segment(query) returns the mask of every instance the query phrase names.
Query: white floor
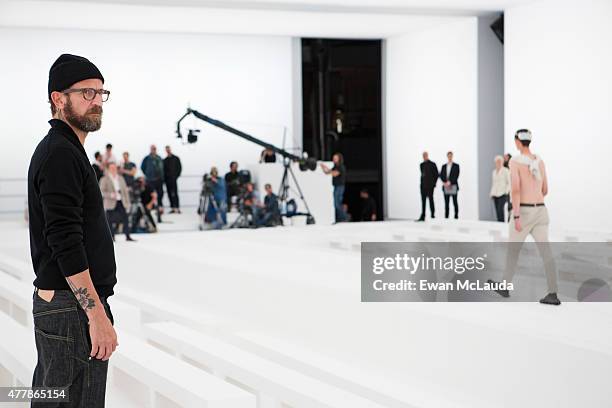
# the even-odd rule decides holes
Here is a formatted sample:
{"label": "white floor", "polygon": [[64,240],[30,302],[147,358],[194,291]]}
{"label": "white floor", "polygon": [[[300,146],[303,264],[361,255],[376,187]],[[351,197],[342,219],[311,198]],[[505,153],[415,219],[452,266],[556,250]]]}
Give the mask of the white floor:
{"label": "white floor", "polygon": [[[506,226],[498,223],[435,220],[424,224],[404,221],[276,228],[250,230],[198,231],[195,214],[168,215],[158,234],[134,236],[139,242],[132,243],[119,236],[115,247],[118,266],[116,296],[108,301],[136,306],[142,314],[142,324],[171,320],[285,367],[370,401],[372,406],[407,407],[612,407],[612,390],[609,386],[609,368],[612,362],[612,303],[564,303],[559,309],[532,303],[360,303],[360,242],[416,239],[477,241],[503,239]],[[2,221],[0,228],[0,268],[30,283],[33,277],[29,263],[28,232],[21,222]],[[560,240],[612,240],[612,232],[552,230],[552,238]],[[293,396],[280,384],[271,399],[262,398],[253,385],[234,380],[233,384],[257,394],[258,406],[275,406]],[[148,338],[140,323],[121,326],[123,308],[116,308],[120,348],[122,334]],[[111,381],[108,399],[130,394],[131,389],[120,381]],[[156,406],[176,406],[160,396]],[[148,400],[136,402],[136,406],[154,406]],[[220,376],[238,378],[243,373],[234,372]],[[242,377],[260,385],[253,376]]]}

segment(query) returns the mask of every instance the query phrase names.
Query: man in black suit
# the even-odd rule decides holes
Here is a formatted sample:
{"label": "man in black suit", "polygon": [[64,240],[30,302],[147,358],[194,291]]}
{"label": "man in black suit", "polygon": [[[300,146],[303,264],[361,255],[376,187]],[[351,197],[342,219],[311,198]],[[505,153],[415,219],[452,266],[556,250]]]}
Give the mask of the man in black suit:
{"label": "man in black suit", "polygon": [[459,165],[453,162],[453,152],[449,151],[447,154],[448,162],[441,167],[440,178],[443,183],[442,187],[445,201],[445,218],[449,218],[449,204],[450,198],[452,195],[455,212],[454,218],[458,220],[458,205],[457,196],[459,188],[458,183],[458,179],[460,171]]}
{"label": "man in black suit", "polygon": [[435,208],[433,198],[434,191],[439,175],[437,167],[435,163],[429,160],[428,152],[423,152],[423,161],[420,165],[421,179],[420,185],[422,206],[422,210],[420,218],[416,221],[425,221],[425,213],[426,199],[429,198],[431,218],[435,218]]}

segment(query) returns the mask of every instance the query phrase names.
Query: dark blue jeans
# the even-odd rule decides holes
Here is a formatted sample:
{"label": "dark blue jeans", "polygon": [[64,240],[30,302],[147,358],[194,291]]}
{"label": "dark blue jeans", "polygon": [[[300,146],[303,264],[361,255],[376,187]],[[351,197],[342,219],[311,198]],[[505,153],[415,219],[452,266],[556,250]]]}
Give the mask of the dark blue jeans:
{"label": "dark blue jeans", "polygon": [[[505,222],[504,215],[504,207],[509,198],[508,194],[507,194],[497,197],[493,197],[496,213],[498,223],[499,222]],[[511,209],[512,208],[507,209],[510,211]]]}
{"label": "dark blue jeans", "polygon": [[[96,408],[105,406],[105,397],[108,362],[89,357],[91,350],[91,344],[87,316],[78,303],[71,290],[56,290],[50,303],[40,297],[35,289],[33,296],[33,311],[35,339],[38,356],[38,361],[33,374],[32,387],[66,387],[69,391],[69,402],[56,403],[42,402],[32,402],[31,407],[51,408],[56,407],[89,407]],[[106,299],[100,298],[107,315],[114,325],[114,320]]]}
{"label": "dark blue jeans", "polygon": [[333,191],[334,200],[335,216],[335,222],[341,222],[346,221],[347,215],[343,207],[343,198],[345,187],[343,184],[338,186],[334,186]]}

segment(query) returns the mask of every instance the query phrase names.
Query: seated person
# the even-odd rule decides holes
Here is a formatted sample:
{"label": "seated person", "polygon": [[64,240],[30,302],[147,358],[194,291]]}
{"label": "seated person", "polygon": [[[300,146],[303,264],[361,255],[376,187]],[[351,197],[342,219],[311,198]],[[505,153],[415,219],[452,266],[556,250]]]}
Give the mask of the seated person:
{"label": "seated person", "polygon": [[376,203],[373,197],[371,197],[367,189],[363,189],[360,191],[361,205],[361,214],[360,221],[377,221],[377,216]]}
{"label": "seated person", "polygon": [[133,183],[133,192],[135,200],[135,210],[133,214],[132,231],[134,232],[138,232],[139,223],[144,214],[148,223],[148,232],[157,232],[156,225],[151,212],[155,207],[157,203],[157,194],[154,188],[150,185],[146,183],[144,177],[140,177]]}
{"label": "seated person", "polygon": [[241,188],[240,175],[238,171],[238,163],[233,160],[230,164],[230,172],[226,173],[224,178],[226,190],[227,192],[225,201],[227,202],[229,212],[231,209],[231,199],[235,196],[239,196],[241,192]]}
{"label": "seated person", "polygon": [[253,183],[248,182],[245,186],[245,190],[242,197],[243,201],[243,210],[245,214],[252,214],[254,222],[259,218],[259,214],[262,207],[259,197],[258,193],[255,191]]}
{"label": "seated person", "polygon": [[264,199],[264,203],[263,208],[257,221],[257,226],[271,226],[280,223],[280,212],[277,195],[273,192],[271,184],[266,184],[265,187],[266,195]]}
{"label": "seated person", "polygon": [[275,163],[276,161],[276,155],[274,151],[270,148],[267,148],[262,151],[260,158],[259,163]]}
{"label": "seated person", "polygon": [[228,193],[226,187],[225,179],[219,177],[217,168],[212,166],[210,173],[210,180],[212,184],[212,199],[208,201],[208,206],[206,210],[205,221],[211,223],[213,228],[220,229],[227,224],[227,220],[226,216],[227,210],[227,200]]}

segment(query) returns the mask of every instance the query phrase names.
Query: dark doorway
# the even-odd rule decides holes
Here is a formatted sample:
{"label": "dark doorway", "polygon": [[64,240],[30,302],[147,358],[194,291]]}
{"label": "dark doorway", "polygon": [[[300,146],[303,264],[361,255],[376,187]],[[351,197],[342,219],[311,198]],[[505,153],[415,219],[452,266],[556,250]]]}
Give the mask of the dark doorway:
{"label": "dark doorway", "polygon": [[360,189],[367,188],[377,204],[378,219],[382,219],[383,200],[382,165],[382,81],[381,40],[352,40],[302,39],[303,142],[304,151],[322,160],[330,160],[334,152],[341,152],[344,156],[347,172],[346,188],[343,201],[348,205],[348,211],[355,221],[360,218],[361,210]]}

